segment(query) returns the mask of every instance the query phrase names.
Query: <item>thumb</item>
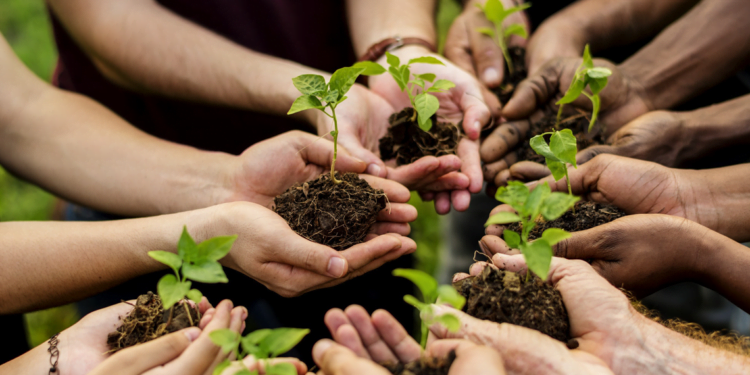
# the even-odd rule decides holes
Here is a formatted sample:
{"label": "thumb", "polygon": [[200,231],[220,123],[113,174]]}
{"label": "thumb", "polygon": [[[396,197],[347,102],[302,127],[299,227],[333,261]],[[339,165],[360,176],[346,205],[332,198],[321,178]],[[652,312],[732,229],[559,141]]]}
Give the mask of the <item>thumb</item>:
{"label": "thumb", "polygon": [[346,259],[337,251],[330,247],[312,242],[289,230],[286,243],[282,246],[274,253],[274,257],[271,261],[284,264],[293,267],[297,267],[328,277],[339,278],[344,276],[348,271],[349,265]]}
{"label": "thumb", "polygon": [[[366,164],[366,169],[361,172],[378,177],[386,178],[387,170],[383,161],[371,151],[362,145],[359,139],[343,133],[339,138],[339,144],[345,148],[344,154],[345,153],[362,161]],[[343,155],[341,147],[339,148],[339,155]],[[338,169],[338,159],[337,161],[337,171]]]}
{"label": "thumb", "polygon": [[589,147],[579,152],[576,156],[576,160],[579,165],[585,163],[589,161],[595,157],[601,154],[610,154],[626,156],[622,147],[615,146],[609,145],[598,145]]}
{"label": "thumb", "polygon": [[92,372],[92,374],[101,375],[116,373],[130,375],[139,375],[151,369],[165,364],[176,358],[200,335],[201,331],[196,327],[193,327],[169,334],[149,342],[128,348],[119,352],[106,360]]}
{"label": "thumb", "polygon": [[464,113],[463,124],[464,131],[469,139],[474,140],[478,139],[482,128],[491,122],[492,118],[491,113],[487,105],[484,101],[484,97],[481,90],[477,88],[476,93],[470,92],[464,92],[461,98],[460,105],[463,112]]}
{"label": "thumb", "polygon": [[503,109],[502,116],[509,120],[516,120],[529,117],[539,106],[548,102],[559,90],[559,75],[557,66],[553,64],[549,64],[541,69],[539,73],[522,81],[516,89],[513,95]]}
{"label": "thumb", "polygon": [[571,237],[565,239],[553,246],[553,250],[554,256],[569,259],[582,259],[584,260],[600,258],[602,256],[597,245],[600,241],[596,242],[602,237],[598,235],[600,231],[599,227],[589,229],[571,233]]}

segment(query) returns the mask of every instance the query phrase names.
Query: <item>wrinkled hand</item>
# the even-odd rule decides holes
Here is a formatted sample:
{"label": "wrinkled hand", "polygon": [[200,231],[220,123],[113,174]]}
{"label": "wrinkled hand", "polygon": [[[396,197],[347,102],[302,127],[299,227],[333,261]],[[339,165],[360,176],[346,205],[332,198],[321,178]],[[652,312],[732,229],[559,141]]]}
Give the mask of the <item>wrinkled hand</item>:
{"label": "wrinkled hand", "polygon": [[[285,297],[297,296],[312,290],[333,286],[372,270],[387,262],[414,251],[416,247],[414,241],[405,236],[410,232],[407,222],[416,218],[416,210],[408,204],[391,204],[390,214],[387,208],[379,213],[378,222],[374,224],[364,242],[343,251],[337,251],[329,247],[311,242],[292,231],[284,219],[270,210],[250,202],[236,202],[210,208],[212,214],[196,217],[200,221],[209,218],[209,222],[203,230],[212,237],[219,235],[239,235],[232,251],[220,261],[226,266],[234,269],[254,279],[273,291]],[[392,181],[366,176],[367,181],[376,188],[383,188],[391,201],[404,202],[410,197],[408,190]]]}
{"label": "wrinkled hand", "polygon": [[[629,215],[591,229],[573,232],[571,237],[553,246],[554,255],[558,257],[587,260],[597,272],[614,286],[624,288],[634,293],[636,297],[642,298],[668,285],[690,279],[694,280],[700,273],[702,254],[710,254],[715,251],[714,247],[733,241],[696,223],[683,218],[668,215],[650,214],[648,215]],[[480,246],[487,255],[491,257],[497,253],[509,255],[521,254],[517,249],[510,249],[499,235],[486,235],[480,242]]]}
{"label": "wrinkled hand", "polygon": [[[494,29],[494,25],[487,20],[483,12],[476,5],[484,2],[476,1],[467,1],[463,11],[454,21],[448,32],[445,44],[445,56],[459,67],[475,76],[485,85],[491,88],[498,87],[504,78],[505,68],[505,61],[501,50],[491,38],[480,33],[478,29],[484,27]],[[504,22],[504,27],[514,24],[525,25],[529,32],[529,21],[524,12],[518,12],[509,16]],[[508,43],[509,47],[517,46],[526,47],[526,40],[516,35],[512,35]],[[502,0],[503,5],[507,8],[517,5],[511,0]],[[487,91],[488,94],[494,96],[491,92]]]}
{"label": "wrinkled hand", "polygon": [[527,66],[530,77],[535,75],[542,66],[549,61],[558,58],[575,58],[580,57],[583,52],[588,37],[582,35],[579,25],[566,25],[567,20],[563,19],[559,20],[553,17],[546,20],[531,34],[526,50],[528,66]]}
{"label": "wrinkled hand", "polygon": [[[426,64],[414,64],[411,68],[413,74],[433,73],[440,79],[447,79],[455,83],[456,87],[445,93],[439,93],[435,95],[440,101],[439,117],[456,124],[463,120],[463,129],[466,135],[459,143],[457,153],[461,161],[461,171],[469,180],[468,188],[454,189],[450,192],[443,191],[435,193],[426,189],[418,189],[426,199],[434,198],[437,213],[448,213],[451,202],[456,210],[462,211],[468,208],[470,201],[470,194],[481,191],[482,177],[479,156],[479,134],[482,127],[489,124],[491,120],[491,114],[483,95],[481,84],[468,73],[441,57],[420,46],[406,46],[392,52],[404,62],[416,57],[431,56],[439,59],[444,62],[445,66]],[[397,110],[410,106],[407,94],[401,91],[394,79],[388,74],[370,77],[370,86],[372,91],[384,97]],[[489,108],[498,107],[500,103],[489,103]],[[377,61],[386,67],[385,57]]]}

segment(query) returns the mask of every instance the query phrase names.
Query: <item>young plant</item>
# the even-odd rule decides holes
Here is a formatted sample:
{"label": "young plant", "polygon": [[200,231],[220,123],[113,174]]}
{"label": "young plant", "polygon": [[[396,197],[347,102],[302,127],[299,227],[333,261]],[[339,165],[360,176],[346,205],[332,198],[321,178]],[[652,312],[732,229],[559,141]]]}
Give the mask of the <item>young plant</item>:
{"label": "young plant", "polygon": [[[308,109],[318,109],[334,121],[334,130],[330,132],[334,142],[334,153],[331,165],[331,180],[338,185],[341,181],[336,179],[334,171],[337,157],[337,148],[338,126],[336,114],[336,107],[347,99],[346,94],[354,84],[359,75],[376,75],[384,73],[385,69],[377,63],[369,62],[360,62],[351,67],[346,67],[336,70],[327,84],[323,75],[306,74],[293,78],[293,84],[303,95],[295,100],[287,114],[290,115]],[[325,109],[330,109],[330,115]]]}
{"label": "young plant", "polygon": [[[573,196],[570,181],[568,175],[567,163],[572,164],[576,169],[577,140],[570,129],[562,129],[564,130],[544,133],[531,138],[530,145],[535,152],[545,158],[547,166],[556,181],[559,181],[562,177],[566,178],[569,195]],[[549,144],[544,140],[544,135],[551,135]]]}
{"label": "young plant", "polygon": [[[237,236],[223,236],[211,238],[197,245],[188,232],[186,227],[183,227],[183,231],[178,243],[178,253],[163,251],[151,251],[147,254],[154,259],[168,266],[173,270],[174,274],[167,274],[160,279],[157,285],[157,291],[164,309],[167,310],[186,297],[198,304],[203,296],[199,290],[191,288],[192,281],[207,283],[227,283],[228,280],[218,260],[228,254]],[[183,304],[191,324],[194,325],[188,309],[187,304]]]}
{"label": "young plant", "polygon": [[502,26],[504,21],[511,14],[527,9],[532,5],[529,3],[523,3],[517,6],[506,9],[500,0],[487,0],[484,7],[480,4],[475,5],[484,12],[486,19],[494,24],[494,29],[485,27],[477,29],[477,31],[488,36],[494,40],[501,50],[510,74],[514,73],[514,68],[508,47],[508,41],[511,35],[516,35],[526,39],[528,35],[525,27],[520,24],[512,24],[507,27]]}
{"label": "young plant", "polygon": [[457,317],[451,314],[446,314],[435,317],[433,313],[432,304],[439,303],[448,303],[458,310],[462,309],[466,301],[451,285],[443,285],[439,286],[436,280],[431,276],[423,271],[411,269],[396,269],[392,271],[394,276],[406,278],[415,284],[421,292],[422,297],[422,301],[411,295],[404,295],[405,301],[419,310],[421,315],[424,319],[421,324],[421,345],[425,349],[428,332],[428,327],[435,323],[439,323],[447,327],[449,331],[456,332],[460,327],[460,322]]}
{"label": "young plant", "polygon": [[580,198],[570,195],[552,191],[547,183],[539,185],[532,191],[525,185],[518,181],[510,181],[507,187],[501,187],[496,194],[497,200],[511,206],[518,213],[508,212],[501,212],[491,216],[484,226],[521,222],[522,230],[521,234],[508,230],[503,231],[503,237],[508,247],[519,249],[525,258],[529,270],[533,272],[543,280],[547,278],[553,254],[552,246],[565,239],[570,237],[570,233],[558,228],[550,228],[545,230],[541,237],[530,243],[529,234],[541,217],[548,221],[556,219],[561,216],[577,202]]}
{"label": "young plant", "polygon": [[[254,331],[243,337],[236,332],[229,329],[222,329],[211,332],[209,336],[216,345],[221,347],[225,354],[233,353],[235,358],[244,368],[234,373],[234,375],[259,375],[258,370],[250,371],[244,364],[242,360],[249,355],[253,355],[256,360],[261,362],[261,367],[265,369],[265,375],[297,375],[297,370],[293,364],[281,362],[271,365],[270,360],[292,349],[309,333],[309,329],[286,328],[278,328],[276,329],[262,329]],[[230,359],[225,359],[213,371],[213,375],[220,375],[231,363]]]}
{"label": "young plant", "polygon": [[[555,103],[559,106],[555,127],[558,128],[561,118],[564,105],[571,103],[575,100],[582,94],[586,96],[592,103],[593,108],[588,131],[590,132],[596,122],[601,103],[599,94],[606,86],[608,82],[608,77],[612,75],[612,70],[602,67],[594,67],[588,44],[587,44],[584,51],[582,64],[577,68],[573,79],[563,98],[562,98]],[[584,91],[586,87],[590,87],[591,95]]]}
{"label": "young plant", "polygon": [[[388,71],[399,86],[402,92],[406,92],[413,107],[416,113],[419,127],[424,131],[429,131],[432,126],[431,117],[438,111],[440,104],[437,98],[427,93],[443,92],[455,87],[454,83],[448,80],[442,79],[435,81],[436,75],[431,73],[417,74],[411,75],[410,66],[415,63],[422,63],[438,65],[444,65],[444,63],[437,58],[428,56],[416,58],[409,60],[407,64],[401,65],[400,59],[396,56],[386,52],[386,56],[389,67]],[[427,83],[431,83],[431,87],[426,87]]]}

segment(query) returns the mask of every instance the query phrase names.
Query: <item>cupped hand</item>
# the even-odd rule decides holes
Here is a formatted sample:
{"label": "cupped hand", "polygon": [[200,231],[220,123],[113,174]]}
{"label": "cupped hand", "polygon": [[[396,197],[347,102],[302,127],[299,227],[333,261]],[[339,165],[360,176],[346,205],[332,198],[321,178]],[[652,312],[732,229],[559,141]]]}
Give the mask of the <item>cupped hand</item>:
{"label": "cupped hand", "polygon": [[[202,223],[206,215],[209,221],[204,230],[210,237],[220,235],[239,235],[232,251],[221,261],[224,265],[243,273],[259,282],[271,290],[285,297],[297,296],[312,290],[333,286],[372,270],[403,255],[412,253],[416,248],[415,242],[407,237],[409,228],[405,221],[412,221],[417,211],[411,206],[403,204],[403,210],[394,204],[379,213],[378,220],[364,242],[343,251],[337,251],[329,247],[312,242],[295,233],[281,217],[267,208],[248,202],[236,202],[212,207],[213,214],[203,215],[195,219]],[[371,184],[376,181],[375,188],[384,188],[390,199],[405,201],[410,195],[408,191],[394,182],[369,176]]]}
{"label": "cupped hand", "polygon": [[[656,214],[648,215],[630,215],[590,229],[571,233],[571,237],[553,246],[554,255],[562,258],[586,260],[603,277],[613,285],[633,292],[636,297],[641,298],[673,283],[689,280],[699,280],[703,254],[712,254],[720,244],[731,244],[733,241],[692,221],[675,216]],[[521,254],[518,250],[509,248],[500,236],[486,235],[480,242],[480,246],[490,258],[497,253],[509,255]]]}
{"label": "cupped hand", "polygon": [[[475,76],[485,85],[492,88],[499,86],[505,76],[505,61],[501,50],[492,38],[479,32],[480,27],[494,29],[493,23],[487,20],[482,10],[475,5],[483,3],[475,0],[465,2],[464,10],[454,21],[448,32],[445,44],[445,56],[459,67]],[[522,12],[516,12],[505,19],[503,26],[506,27],[512,24],[524,25],[528,34],[529,28],[528,17]],[[508,47],[519,46],[523,48],[526,44],[526,40],[516,35],[512,35],[508,43]],[[511,0],[502,0],[503,5],[507,8],[517,5]]]}
{"label": "cupped hand", "polygon": [[582,34],[579,25],[569,25],[567,19],[556,19],[553,17],[543,21],[530,37],[526,48],[527,64],[527,68],[530,76],[535,75],[543,65],[549,61],[559,58],[576,58],[581,56],[587,42],[586,36]]}
{"label": "cupped hand", "polygon": [[317,342],[313,348],[313,359],[320,369],[317,374],[322,375],[388,375],[391,373],[383,367],[368,359],[357,356],[354,352],[328,339],[324,339]]}
{"label": "cupped hand", "polygon": [[461,375],[465,374],[488,375],[506,375],[503,359],[498,352],[488,347],[475,344],[467,340],[447,339],[434,341],[428,345],[425,352],[425,356],[429,358],[445,358],[453,351],[456,357],[447,375]]}

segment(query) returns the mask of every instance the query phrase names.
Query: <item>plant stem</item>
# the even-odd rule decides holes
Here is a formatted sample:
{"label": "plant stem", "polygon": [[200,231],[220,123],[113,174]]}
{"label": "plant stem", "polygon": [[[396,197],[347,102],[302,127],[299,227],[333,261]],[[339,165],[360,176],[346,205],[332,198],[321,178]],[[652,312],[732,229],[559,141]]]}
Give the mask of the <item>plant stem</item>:
{"label": "plant stem", "polygon": [[334,122],[334,131],[330,132],[333,138],[334,146],[334,152],[333,159],[331,165],[331,178],[334,183],[337,184],[341,183],[341,181],[336,179],[335,174],[335,164],[337,157],[337,141],[338,133],[337,118],[335,112],[335,106],[331,106],[332,117]]}
{"label": "plant stem", "polygon": [[428,329],[427,325],[423,322],[421,324],[421,336],[420,343],[422,348],[424,349],[426,348],[428,333]]}
{"label": "plant stem", "polygon": [[496,34],[497,38],[497,43],[501,50],[507,65],[509,74],[513,74],[514,68],[512,60],[509,54],[509,50],[505,41],[504,34],[502,27],[498,27],[498,25],[495,25]]}
{"label": "plant stem", "polygon": [[563,110],[564,104],[560,104],[559,107],[556,119],[555,125],[555,129],[559,131],[559,127]]}

